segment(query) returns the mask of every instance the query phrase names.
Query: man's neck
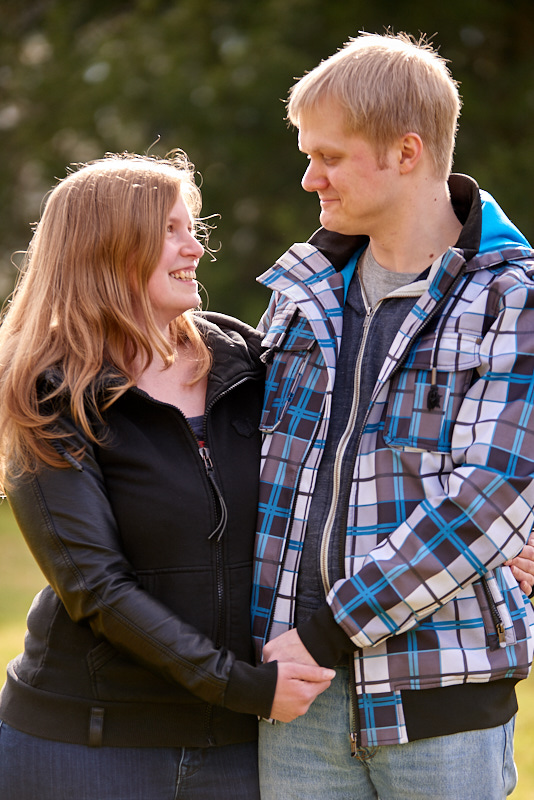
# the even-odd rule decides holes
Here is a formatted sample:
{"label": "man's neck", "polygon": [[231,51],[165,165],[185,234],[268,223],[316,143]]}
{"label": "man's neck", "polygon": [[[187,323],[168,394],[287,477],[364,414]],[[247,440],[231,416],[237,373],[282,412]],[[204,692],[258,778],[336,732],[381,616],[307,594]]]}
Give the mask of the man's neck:
{"label": "man's neck", "polygon": [[380,265],[386,269],[397,272],[420,272],[433,263],[435,259],[456,243],[463,227],[455,214],[446,183],[432,182],[415,192],[413,197],[406,200],[400,213],[392,215],[394,222],[388,229],[371,234],[370,243],[373,256]]}

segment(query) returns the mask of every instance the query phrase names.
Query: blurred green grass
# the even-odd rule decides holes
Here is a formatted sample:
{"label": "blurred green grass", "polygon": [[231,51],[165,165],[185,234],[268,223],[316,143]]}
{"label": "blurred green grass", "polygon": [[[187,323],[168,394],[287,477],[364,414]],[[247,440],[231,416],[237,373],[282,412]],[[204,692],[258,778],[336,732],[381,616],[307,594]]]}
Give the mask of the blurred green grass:
{"label": "blurred green grass", "polygon": [[[0,504],[0,684],[3,683],[6,663],[22,649],[27,611],[34,596],[44,585],[44,578],[34,562],[10,512],[6,501]],[[518,715],[515,740],[515,758],[519,773],[518,785],[511,797],[515,800],[534,800],[534,759],[532,755],[534,740],[534,675],[527,680],[519,683],[518,692],[520,710]]]}
{"label": "blurred green grass", "polygon": [[0,503],[0,671],[0,685],[4,682],[5,664],[23,648],[26,615],[33,597],[45,584],[45,579],[33,559],[21,535],[10,511],[6,500]]}

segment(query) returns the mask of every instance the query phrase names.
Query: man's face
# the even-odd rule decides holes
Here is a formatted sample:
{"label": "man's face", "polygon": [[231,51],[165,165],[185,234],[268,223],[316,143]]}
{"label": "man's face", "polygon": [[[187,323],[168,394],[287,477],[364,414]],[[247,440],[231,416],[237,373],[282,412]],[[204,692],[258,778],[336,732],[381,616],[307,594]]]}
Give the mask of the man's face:
{"label": "man's face", "polygon": [[325,101],[301,116],[299,123],[299,149],[308,156],[309,164],[302,180],[302,186],[306,191],[317,192],[321,204],[320,221],[322,226],[329,230],[349,235],[362,234],[377,238],[384,232],[384,225],[390,225],[396,202],[400,192],[397,151],[394,147],[390,148],[379,166],[374,148],[366,139],[359,135],[347,132],[342,110],[337,103]]}

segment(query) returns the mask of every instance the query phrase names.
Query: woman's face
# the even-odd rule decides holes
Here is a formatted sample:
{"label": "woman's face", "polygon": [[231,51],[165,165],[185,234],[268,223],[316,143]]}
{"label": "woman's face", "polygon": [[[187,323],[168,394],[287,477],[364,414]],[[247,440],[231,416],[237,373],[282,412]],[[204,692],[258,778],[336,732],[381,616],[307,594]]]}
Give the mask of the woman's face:
{"label": "woman's face", "polygon": [[192,217],[181,195],[179,195],[168,216],[164,243],[159,261],[147,284],[148,295],[151,302],[155,319],[162,332],[166,330],[170,322],[187,310],[197,307],[200,302],[195,272],[205,249],[195,237]]}

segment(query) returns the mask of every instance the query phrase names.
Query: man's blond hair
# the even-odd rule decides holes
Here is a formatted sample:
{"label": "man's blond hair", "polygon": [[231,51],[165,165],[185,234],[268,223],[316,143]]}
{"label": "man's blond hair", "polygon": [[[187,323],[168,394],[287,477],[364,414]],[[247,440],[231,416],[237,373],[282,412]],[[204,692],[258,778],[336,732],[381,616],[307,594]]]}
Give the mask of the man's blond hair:
{"label": "man's blond hair", "polygon": [[287,107],[289,121],[298,127],[302,115],[327,100],[339,103],[344,111],[348,132],[362,135],[375,146],[379,164],[383,159],[387,148],[399,137],[410,132],[418,133],[432,160],[436,176],[444,180],[450,174],[461,102],[457,83],[453,78],[444,58],[423,38],[417,41],[405,33],[383,35],[363,33],[356,38],[352,38],[337,52],[301,78],[291,89]]}

